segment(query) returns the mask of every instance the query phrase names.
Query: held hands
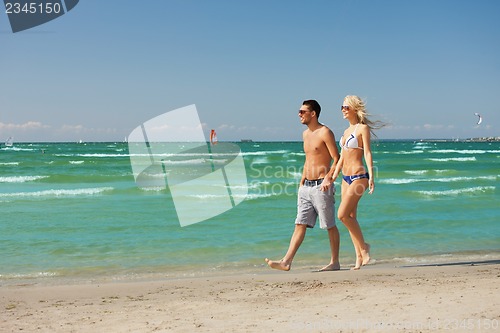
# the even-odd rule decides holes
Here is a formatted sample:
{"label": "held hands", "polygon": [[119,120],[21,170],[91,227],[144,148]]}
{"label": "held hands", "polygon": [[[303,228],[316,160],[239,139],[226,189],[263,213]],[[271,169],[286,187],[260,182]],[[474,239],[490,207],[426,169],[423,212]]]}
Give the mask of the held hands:
{"label": "held hands", "polygon": [[321,182],[320,190],[325,192],[328,191],[334,181],[335,180],[330,177],[325,177],[322,183]]}

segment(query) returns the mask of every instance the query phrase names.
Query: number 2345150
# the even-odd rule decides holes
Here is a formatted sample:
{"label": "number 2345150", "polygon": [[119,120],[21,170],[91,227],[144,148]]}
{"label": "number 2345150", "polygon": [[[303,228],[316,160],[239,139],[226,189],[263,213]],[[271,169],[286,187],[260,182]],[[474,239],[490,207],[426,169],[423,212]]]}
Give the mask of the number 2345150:
{"label": "number 2345150", "polygon": [[6,14],[18,14],[22,13],[29,14],[50,14],[54,13],[57,14],[61,12],[61,7],[60,3],[54,3],[48,2],[43,4],[41,3],[24,3],[24,4],[13,2],[5,2],[6,10]]}

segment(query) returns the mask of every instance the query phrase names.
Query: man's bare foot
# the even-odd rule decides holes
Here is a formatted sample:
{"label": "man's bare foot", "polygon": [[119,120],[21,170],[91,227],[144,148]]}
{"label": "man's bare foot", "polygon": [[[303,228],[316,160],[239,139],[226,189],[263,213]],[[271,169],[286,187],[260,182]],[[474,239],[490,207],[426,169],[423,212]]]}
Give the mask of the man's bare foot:
{"label": "man's bare foot", "polygon": [[362,258],[363,258],[362,263],[363,266],[369,263],[370,259],[371,259],[370,256],[369,251],[370,253],[370,244],[366,243],[365,242],[366,250],[361,250]]}
{"label": "man's bare foot", "polygon": [[265,258],[266,263],[271,267],[271,268],[285,271],[289,271],[291,267],[291,265],[290,264],[286,264],[282,261],[284,260],[277,261],[273,261],[267,258]]}
{"label": "man's bare foot", "polygon": [[340,270],[340,266],[339,262],[334,262],[336,263],[331,263],[328,265],[318,270],[318,272],[331,271],[335,271]]}

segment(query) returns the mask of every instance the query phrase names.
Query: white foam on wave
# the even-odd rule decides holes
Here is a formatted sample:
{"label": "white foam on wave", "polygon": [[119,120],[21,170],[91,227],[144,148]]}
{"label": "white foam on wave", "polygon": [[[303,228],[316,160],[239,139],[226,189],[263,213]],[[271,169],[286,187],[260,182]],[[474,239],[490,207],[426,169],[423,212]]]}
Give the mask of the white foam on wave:
{"label": "white foam on wave", "polygon": [[0,183],[22,183],[34,181],[41,179],[47,178],[50,176],[13,176],[9,177],[0,177]]}
{"label": "white foam on wave", "polygon": [[302,177],[302,173],[301,172],[297,172],[289,171],[288,173],[295,179],[300,179]]}
{"label": "white foam on wave", "polygon": [[447,162],[454,161],[459,162],[476,161],[476,158],[474,157],[462,157],[458,158],[429,158],[426,160],[437,162]]}
{"label": "white foam on wave", "polygon": [[455,177],[433,178],[394,178],[380,179],[378,182],[382,184],[404,184],[422,182],[439,182],[443,183],[452,182],[464,182],[480,180],[495,181],[497,180],[497,176],[483,176],[471,177]]}
{"label": "white foam on wave", "polygon": [[403,178],[387,178],[385,179],[379,179],[377,182],[381,184],[388,184],[393,185],[406,184],[418,182],[423,180],[419,179]]}
{"label": "white foam on wave", "polygon": [[113,190],[113,187],[102,187],[100,188],[89,188],[73,189],[69,190],[65,189],[55,189],[39,191],[31,192],[25,192],[3,193],[0,194],[0,198],[14,198],[18,197],[25,198],[32,198],[55,197],[63,197],[86,196],[97,195],[107,191]]}
{"label": "white foam on wave", "polygon": [[425,174],[429,172],[429,170],[405,170],[404,172],[411,175],[421,175]]}
{"label": "white foam on wave", "polygon": [[416,191],[416,193],[426,196],[434,197],[437,196],[454,196],[463,194],[486,193],[486,192],[495,191],[496,187],[492,186],[477,186],[479,187],[466,188],[449,190],[439,191]]}
{"label": "white foam on wave", "polygon": [[139,189],[143,191],[150,192],[160,192],[165,190],[165,187],[161,186],[151,186],[149,187],[140,187]]}
{"label": "white foam on wave", "polygon": [[79,165],[77,164],[82,164],[85,162],[81,160],[77,161],[69,161],[70,164],[74,164]]}
{"label": "white foam on wave", "polygon": [[252,165],[257,164],[269,164],[269,159],[268,161],[267,157],[259,157],[261,158],[256,158],[252,161]]}
{"label": "white foam on wave", "polygon": [[178,161],[164,160],[161,162],[166,165],[194,165],[201,164],[209,162],[210,161],[203,158],[201,158],[199,159],[182,160]]}
{"label": "white foam on wave", "polygon": [[21,273],[15,274],[0,274],[0,279],[6,279],[4,280],[13,279],[17,280],[20,279],[28,279],[37,278],[54,277],[59,275],[58,273],[54,272],[33,272],[35,273],[19,274]]}
{"label": "white foam on wave", "polygon": [[[55,154],[55,156],[60,157],[97,157],[101,158],[114,157],[128,157],[133,155],[125,154],[113,154],[93,153],[89,153],[87,154]],[[137,154],[137,156],[148,156],[150,155],[144,154]]]}
{"label": "white foam on wave", "polygon": [[21,163],[19,162],[1,162],[0,165],[5,166],[14,165],[18,165]]}
{"label": "white foam on wave", "polygon": [[[269,193],[250,193],[246,194],[233,194],[232,197],[236,199],[240,199],[253,200],[263,198],[270,197],[274,195],[278,195],[279,194]],[[194,194],[189,196],[194,198],[206,200],[225,199],[227,199],[227,195],[204,194]]]}
{"label": "white foam on wave", "polygon": [[395,153],[390,151],[384,152],[382,153],[387,154],[393,154],[402,155],[417,154],[421,154],[425,152],[422,150],[413,150],[411,151],[401,151],[395,152]]}
{"label": "white foam on wave", "polygon": [[4,147],[2,148],[1,149],[1,150],[10,151],[35,151],[39,149],[36,149],[27,148],[13,147]]}
{"label": "white foam on wave", "polygon": [[276,150],[272,151],[265,151],[247,152],[242,152],[241,154],[244,156],[259,156],[275,154],[283,154],[290,153],[290,151],[286,150]]}
{"label": "white foam on wave", "polygon": [[437,173],[437,174],[450,172],[453,170],[447,169],[435,169],[437,170],[433,170],[433,172]]}
{"label": "white foam on wave", "polygon": [[452,153],[461,154],[483,154],[487,152],[488,151],[482,150],[465,150],[447,149],[438,149],[434,150],[430,150],[427,152],[432,153],[439,153],[448,154]]}
{"label": "white foam on wave", "polygon": [[430,145],[431,144],[421,142],[417,142],[413,148],[414,149],[416,150],[431,149],[434,147]]}

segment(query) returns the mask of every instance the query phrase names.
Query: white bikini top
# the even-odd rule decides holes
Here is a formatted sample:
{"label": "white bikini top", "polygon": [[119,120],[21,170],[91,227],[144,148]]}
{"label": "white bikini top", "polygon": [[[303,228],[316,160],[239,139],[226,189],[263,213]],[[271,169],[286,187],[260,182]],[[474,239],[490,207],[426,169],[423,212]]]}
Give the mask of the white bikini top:
{"label": "white bikini top", "polygon": [[349,137],[345,142],[344,144],[341,144],[342,149],[359,149],[363,150],[363,147],[360,147],[359,144],[358,140],[356,136],[356,132],[357,128],[359,125],[359,123],[358,123],[355,128],[353,132],[351,133]]}

